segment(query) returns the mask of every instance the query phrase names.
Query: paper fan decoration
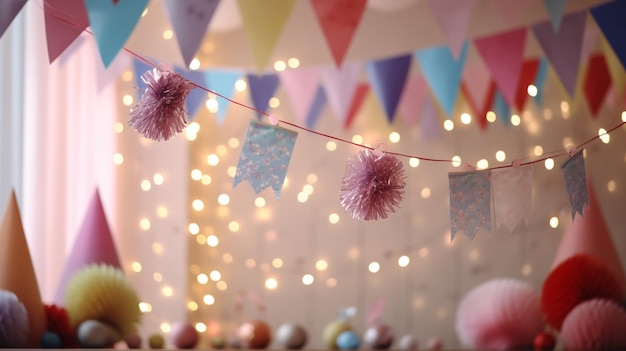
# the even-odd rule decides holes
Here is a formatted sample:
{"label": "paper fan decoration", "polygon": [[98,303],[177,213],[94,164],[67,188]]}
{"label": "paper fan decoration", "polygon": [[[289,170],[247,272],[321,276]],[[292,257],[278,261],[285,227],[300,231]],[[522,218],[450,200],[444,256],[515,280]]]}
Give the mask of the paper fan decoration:
{"label": "paper fan decoration", "polygon": [[523,281],[511,278],[502,278],[488,281],[476,287],[466,294],[459,304],[456,317],[456,331],[462,343],[467,346],[478,349],[501,349],[524,348],[532,349],[535,336],[545,328],[541,312],[539,295],[529,284]]}
{"label": "paper fan decoration", "polygon": [[15,348],[24,347],[29,329],[27,310],[15,294],[9,291],[0,289],[0,348]]}
{"label": "paper fan decoration", "polygon": [[141,319],[141,313],[139,309],[140,300],[135,291],[123,272],[120,269],[104,264],[86,266],[75,274],[68,284],[65,297],[65,305],[72,324],[75,328],[86,320],[94,320],[105,322],[114,328],[123,338],[136,331]]}
{"label": "paper fan decoration", "polygon": [[181,132],[186,124],[185,99],[196,86],[192,83],[180,75],[164,68],[159,67],[145,73],[141,78],[146,83],[146,88],[138,104],[131,109],[129,125],[135,128],[142,136],[156,141],[167,140],[176,134]]}
{"label": "paper fan decoration", "polygon": [[589,350],[626,349],[626,311],[619,305],[611,300],[601,299],[593,299],[584,302],[576,306],[565,318],[561,332],[561,337],[566,350]]}
{"label": "paper fan decoration", "polygon": [[347,161],[347,171],[342,180],[340,198],[342,207],[355,218],[361,220],[375,220],[387,218],[388,214],[395,212],[403,198],[405,183],[405,175],[402,163],[397,157],[387,153],[364,149]]}
{"label": "paper fan decoration", "polygon": [[564,261],[552,270],[544,282],[541,299],[541,308],[547,321],[553,328],[560,330],[564,320],[570,311],[579,304],[587,300],[598,298],[606,298],[620,303],[624,294],[619,280],[611,268],[595,257],[584,254],[578,254]]}

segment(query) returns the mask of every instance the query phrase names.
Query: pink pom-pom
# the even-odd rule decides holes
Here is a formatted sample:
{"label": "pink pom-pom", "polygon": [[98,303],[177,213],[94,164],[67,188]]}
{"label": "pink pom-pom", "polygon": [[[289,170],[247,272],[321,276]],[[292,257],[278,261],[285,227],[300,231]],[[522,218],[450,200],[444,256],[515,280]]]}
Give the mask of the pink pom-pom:
{"label": "pink pom-pom", "polygon": [[611,300],[605,299],[591,299],[579,304],[568,314],[563,323],[561,334],[565,349],[580,350],[607,349],[626,349],[626,311],[617,303]]}
{"label": "pink pom-pom", "polygon": [[544,329],[543,317],[541,312],[539,296],[530,285],[520,280],[509,278],[490,280],[474,288],[463,298],[458,307],[456,321],[456,331],[462,343],[470,347],[478,349],[508,349],[521,347],[532,348],[535,336]]}
{"label": "pink pom-pom", "polygon": [[184,104],[186,98],[195,87],[195,85],[187,80],[179,74],[166,70],[155,68],[153,70],[145,72],[141,79],[146,83],[146,88],[139,103],[131,109],[129,125],[135,128],[144,137],[158,141],[163,140],[167,140],[176,134],[182,131],[186,124]]}
{"label": "pink pom-pom", "polygon": [[389,212],[394,212],[401,202],[403,198],[405,183],[405,176],[402,162],[391,154],[383,153],[377,156],[369,148],[361,151],[347,161],[347,172],[342,181],[340,198],[342,207],[347,211],[351,213],[354,218],[362,220],[374,220],[387,218]]}

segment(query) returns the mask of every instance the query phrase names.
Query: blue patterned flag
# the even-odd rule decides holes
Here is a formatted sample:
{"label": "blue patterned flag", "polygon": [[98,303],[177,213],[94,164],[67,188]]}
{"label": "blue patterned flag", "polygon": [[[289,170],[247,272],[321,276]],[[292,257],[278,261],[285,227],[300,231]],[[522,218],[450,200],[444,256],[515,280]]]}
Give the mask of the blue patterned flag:
{"label": "blue patterned flag", "polygon": [[571,207],[572,218],[573,220],[577,211],[583,217],[583,207],[589,204],[589,199],[586,178],[585,166],[583,154],[583,149],[581,149],[564,163],[561,167],[564,179],[566,189],[569,199]]}
{"label": "blue patterned flag", "polygon": [[466,172],[462,173],[449,173],[450,203],[451,241],[453,240],[457,232],[463,231],[467,237],[471,240],[478,229],[482,228],[489,232],[491,231],[491,172]]}
{"label": "blue patterned flag", "polygon": [[272,187],[277,200],[280,196],[284,180],[298,133],[293,131],[276,126],[256,121],[250,121],[250,122],[238,163],[233,188],[243,181],[248,179],[248,181],[257,194],[267,187]]}

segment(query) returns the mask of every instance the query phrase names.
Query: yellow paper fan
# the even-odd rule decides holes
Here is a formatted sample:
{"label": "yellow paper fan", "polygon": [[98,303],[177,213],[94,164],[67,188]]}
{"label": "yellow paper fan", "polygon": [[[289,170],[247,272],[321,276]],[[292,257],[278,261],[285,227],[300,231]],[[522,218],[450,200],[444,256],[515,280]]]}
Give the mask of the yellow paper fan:
{"label": "yellow paper fan", "polygon": [[124,337],[136,331],[141,319],[141,312],[139,308],[140,300],[135,290],[120,269],[104,264],[93,264],[80,269],[68,282],[65,295],[65,307],[69,315],[72,324],[76,329],[83,321],[92,319],[107,323],[114,328]]}

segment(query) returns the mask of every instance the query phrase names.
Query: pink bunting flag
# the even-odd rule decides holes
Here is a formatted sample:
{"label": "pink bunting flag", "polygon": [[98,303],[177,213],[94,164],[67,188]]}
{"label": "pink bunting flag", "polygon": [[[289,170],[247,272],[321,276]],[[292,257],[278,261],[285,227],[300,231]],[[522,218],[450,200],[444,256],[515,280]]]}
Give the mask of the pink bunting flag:
{"label": "pink bunting flag", "polygon": [[346,64],[338,68],[330,66],[321,68],[322,82],[331,107],[338,121],[343,124],[348,116],[348,112],[358,85],[362,66],[358,63],[352,63]]}
{"label": "pink bunting flag", "polygon": [[555,32],[550,21],[538,24],[532,27],[533,32],[548,59],[554,68],[560,80],[571,97],[575,94],[579,70],[582,46],[585,31],[586,17],[586,12],[582,12],[571,14],[563,18],[559,31]]}
{"label": "pink bunting flag", "polygon": [[332,55],[337,66],[341,66],[366,7],[366,0],[335,0],[331,1],[325,0],[310,0],[331,51]]}
{"label": "pink bunting flag", "polygon": [[458,59],[462,49],[466,36],[467,27],[471,18],[472,12],[476,0],[466,0],[462,1],[454,0],[428,0],[428,6],[435,17],[447,41],[454,58]]}
{"label": "pink bunting flag", "polygon": [[526,40],[526,28],[520,28],[498,34],[480,38],[475,40],[475,45],[489,70],[497,86],[502,93],[508,105],[513,106],[515,101],[515,97],[521,72],[524,51]]}
{"label": "pink bunting flag", "polygon": [[291,106],[298,121],[305,122],[308,114],[317,92],[320,82],[320,72],[318,68],[314,67],[305,67],[307,68],[287,69],[279,73],[281,83],[285,87],[291,103]]}
{"label": "pink bunting flag", "polygon": [[491,4],[495,9],[502,19],[502,22],[508,25],[517,25],[528,13],[528,8],[532,1],[518,0],[491,0]]}
{"label": "pink bunting flag", "polygon": [[421,113],[420,124],[421,135],[426,138],[440,138],[442,133],[442,128],[437,111],[435,104],[431,98],[427,95],[424,100],[422,109]]}
{"label": "pink bunting flag", "polygon": [[591,55],[597,48],[597,44],[600,31],[597,26],[586,26],[585,28],[581,50],[580,62],[582,64],[586,63]]}
{"label": "pink bunting flag", "polygon": [[89,25],[89,20],[84,0],[44,0],[44,14],[49,62],[54,62],[77,38]]}
{"label": "pink bunting flag", "polygon": [[[485,65],[481,62],[475,62],[477,63],[470,64],[465,67],[463,74],[462,89],[466,94],[471,106],[473,106],[474,113],[482,115],[486,113],[482,108],[485,104],[484,102],[487,97],[491,80],[491,77]],[[491,108],[491,103],[489,103],[487,108]]]}
{"label": "pink bunting flag", "polygon": [[407,126],[412,126],[416,124],[419,118],[419,113],[428,92],[426,83],[422,75],[418,75],[408,76],[398,107],[398,111],[401,117]]}
{"label": "pink bunting flag", "polygon": [[533,170],[532,165],[525,165],[523,166],[498,169],[492,171],[492,182],[493,204],[495,215],[495,226],[504,225],[510,233],[518,226],[521,221],[526,219],[530,211],[532,196],[532,178]]}
{"label": "pink bunting flag", "polygon": [[199,48],[206,33],[211,20],[220,0],[163,0],[179,46],[182,56],[187,67],[189,66]]}
{"label": "pink bunting flag", "polygon": [[2,0],[0,3],[0,39],[4,33],[17,15],[21,10],[25,4],[27,0]]}

